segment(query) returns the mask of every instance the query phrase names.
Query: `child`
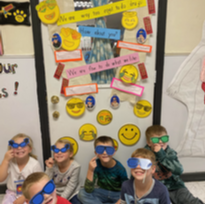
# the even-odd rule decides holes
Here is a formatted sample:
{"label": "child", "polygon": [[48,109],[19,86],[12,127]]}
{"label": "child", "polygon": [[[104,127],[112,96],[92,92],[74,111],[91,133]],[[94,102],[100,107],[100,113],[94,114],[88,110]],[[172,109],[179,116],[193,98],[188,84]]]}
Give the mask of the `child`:
{"label": "child", "polygon": [[72,143],[67,140],[63,139],[59,139],[51,148],[54,153],[53,155],[54,157],[54,161],[52,157],[45,161],[46,165],[46,173],[54,182],[56,186],[57,192],[57,194],[64,198],[69,200],[71,203],[76,204],[80,203],[77,198],[77,195],[79,191],[80,187],[79,179],[80,171],[80,165],[74,160],[73,159],[73,147]]}
{"label": "child", "polygon": [[183,181],[181,180],[180,176],[183,172],[183,168],[179,161],[178,162],[177,154],[175,151],[168,146],[169,137],[165,128],[159,125],[154,125],[149,127],[146,131],[146,136],[147,144],[145,148],[153,151],[156,157],[157,163],[156,171],[154,175],[155,179],[159,180],[168,188],[170,197],[172,203],[181,204],[197,204],[204,203],[199,199],[194,197],[185,186]]}
{"label": "child", "polygon": [[[122,183],[127,179],[127,174],[125,169],[121,163],[113,158],[113,156],[115,153],[114,143],[111,137],[101,136],[96,139],[94,143],[96,157],[92,158],[90,162],[85,183],[84,189],[81,189],[78,195],[79,200],[83,203],[87,204],[116,203],[120,198],[120,192]],[[100,188],[94,188],[96,178],[98,179],[97,184]]]}
{"label": "child", "polygon": [[124,182],[122,185],[121,194],[121,204],[127,203],[128,204],[137,204],[135,203],[142,204],[170,204],[169,194],[167,189],[162,183],[158,181],[153,179],[152,176],[154,174],[155,170],[155,158],[154,154],[150,151],[143,148],[140,148],[133,152],[133,153],[131,157],[133,157],[128,159],[127,164],[129,165],[127,166],[131,168],[131,173],[134,178]]}
{"label": "child", "polygon": [[37,172],[28,176],[24,182],[22,187],[23,195],[25,196],[26,200],[27,203],[32,204],[69,204],[71,203],[67,200],[61,197],[56,195],[56,189],[53,180],[50,180],[48,176],[45,173],[41,172]]}
{"label": "child", "polygon": [[35,155],[32,154],[33,144],[32,139],[28,136],[24,134],[19,134],[15,136],[9,142],[9,148],[5,155],[3,160],[0,166],[0,182],[1,182],[7,179],[7,189],[6,193],[2,202],[3,204],[22,203],[25,201],[24,196],[22,196],[21,189],[23,182],[26,178],[29,175],[34,172],[42,171],[42,169]]}

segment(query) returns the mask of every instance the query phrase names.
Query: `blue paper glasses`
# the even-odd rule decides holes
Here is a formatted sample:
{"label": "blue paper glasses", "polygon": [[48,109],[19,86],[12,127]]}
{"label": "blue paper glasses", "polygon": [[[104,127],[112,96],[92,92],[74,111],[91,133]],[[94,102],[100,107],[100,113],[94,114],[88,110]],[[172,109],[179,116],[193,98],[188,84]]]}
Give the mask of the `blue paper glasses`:
{"label": "blue paper glasses", "polygon": [[95,150],[97,154],[103,154],[104,150],[106,150],[106,153],[109,155],[113,155],[115,151],[115,148],[111,146],[104,146],[98,145],[100,146],[96,146]]}
{"label": "blue paper glasses", "polygon": [[148,159],[140,158],[130,158],[127,160],[127,164],[129,168],[136,168],[139,164],[141,168],[145,170],[151,169],[149,168],[152,166],[152,162]]}
{"label": "blue paper glasses", "polygon": [[14,142],[14,140],[10,140],[9,142],[9,146],[11,146],[13,148],[18,148],[20,145],[20,147],[24,147],[29,143],[29,139],[27,138],[25,138],[23,142],[19,144]]}
{"label": "blue paper glasses", "polygon": [[50,180],[44,187],[43,189],[34,196],[32,198],[29,203],[32,204],[41,204],[44,200],[44,196],[42,195],[46,194],[50,194],[54,191],[55,187],[55,185],[53,181],[54,180]]}
{"label": "blue paper glasses", "polygon": [[55,145],[51,146],[51,150],[55,152],[55,153],[59,153],[61,151],[63,153],[65,153],[69,148],[70,150],[70,146],[71,145],[67,144],[61,149],[56,148],[56,146]]}

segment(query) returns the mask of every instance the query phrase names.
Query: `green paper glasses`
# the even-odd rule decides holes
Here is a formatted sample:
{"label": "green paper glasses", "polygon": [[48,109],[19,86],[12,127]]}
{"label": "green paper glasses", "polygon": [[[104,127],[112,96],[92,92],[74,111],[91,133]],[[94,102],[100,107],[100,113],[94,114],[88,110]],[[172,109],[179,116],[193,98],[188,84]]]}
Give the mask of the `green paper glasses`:
{"label": "green paper glasses", "polygon": [[163,143],[165,143],[169,141],[169,136],[167,135],[160,137],[152,137],[150,138],[152,142],[152,143],[156,144],[154,143],[159,143],[160,139]]}

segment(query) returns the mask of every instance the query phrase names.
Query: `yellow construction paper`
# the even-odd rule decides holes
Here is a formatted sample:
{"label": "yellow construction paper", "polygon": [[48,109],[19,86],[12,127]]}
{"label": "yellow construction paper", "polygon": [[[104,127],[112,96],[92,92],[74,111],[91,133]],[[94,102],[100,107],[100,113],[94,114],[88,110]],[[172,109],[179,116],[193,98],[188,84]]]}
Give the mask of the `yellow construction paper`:
{"label": "yellow construction paper", "polygon": [[80,11],[69,12],[67,13],[61,14],[58,20],[57,24],[58,26],[71,23],[88,20],[91,19],[98,18],[114,14],[140,7],[143,7],[147,5],[146,2],[146,0],[123,0],[125,1],[121,1],[113,3],[106,5],[93,8]]}

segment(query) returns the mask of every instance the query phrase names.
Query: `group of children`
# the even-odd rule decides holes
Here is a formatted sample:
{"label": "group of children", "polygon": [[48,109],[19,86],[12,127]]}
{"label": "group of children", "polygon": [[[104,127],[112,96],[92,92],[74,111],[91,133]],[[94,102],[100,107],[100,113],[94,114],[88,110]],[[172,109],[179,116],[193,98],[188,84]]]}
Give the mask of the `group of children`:
{"label": "group of children", "polygon": [[188,191],[180,177],[183,171],[182,166],[178,160],[176,152],[168,146],[169,137],[165,128],[159,125],[150,126],[146,131],[146,137],[147,145],[134,151],[131,156],[127,161],[128,168],[131,168],[131,176],[128,180],[126,170],[120,162],[113,158],[115,152],[114,143],[111,137],[103,136],[96,138],[94,144],[96,156],[90,160],[84,187],[80,189],[80,184],[79,180],[80,174],[80,166],[73,158],[73,145],[67,140],[60,139],[50,148],[53,152],[53,157],[45,161],[46,167],[45,174],[42,170],[41,166],[32,152],[33,145],[30,137],[23,134],[18,134],[9,141],[9,147],[0,166],[0,182],[7,180],[7,190],[2,203],[7,204],[17,203],[20,204],[26,203],[33,204],[68,204],[73,203],[77,204],[84,203],[82,204],[123,203],[132,204],[137,203],[166,204],[173,203],[182,204],[203,203],[200,199],[196,198]]}

